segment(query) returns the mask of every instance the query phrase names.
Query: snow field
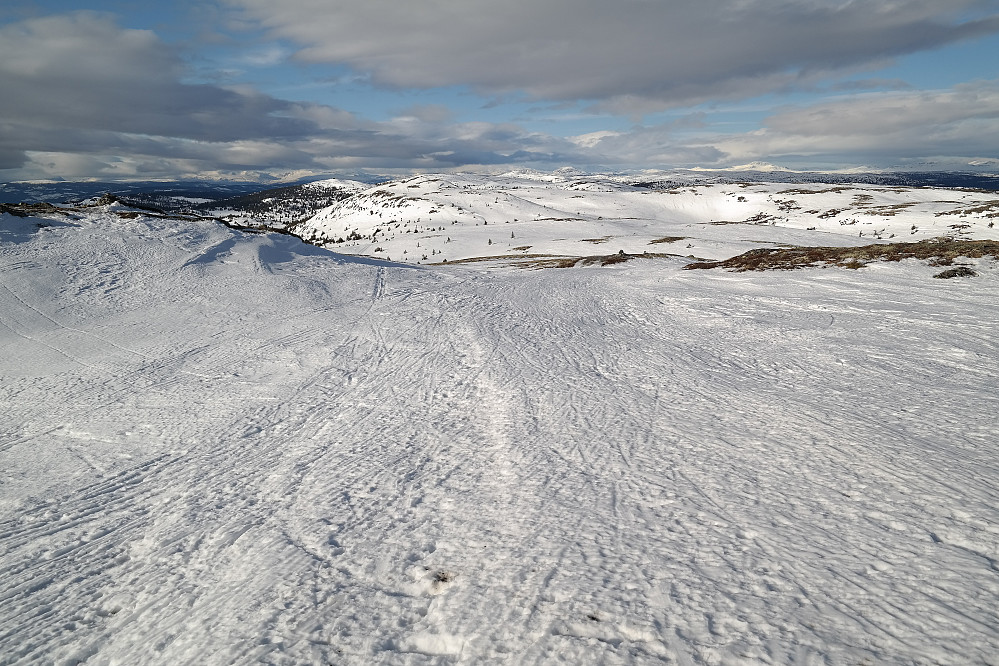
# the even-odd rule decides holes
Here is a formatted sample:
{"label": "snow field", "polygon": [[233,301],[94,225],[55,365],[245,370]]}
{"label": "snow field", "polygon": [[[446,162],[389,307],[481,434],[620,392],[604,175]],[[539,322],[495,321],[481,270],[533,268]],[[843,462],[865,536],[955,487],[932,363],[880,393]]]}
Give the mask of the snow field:
{"label": "snow field", "polygon": [[267,663],[430,664],[467,663],[988,663],[999,653],[997,488],[999,271],[992,260],[977,261],[978,279],[933,281],[934,268],[916,263],[759,274],[680,270],[682,259],[573,270],[478,270],[468,266],[412,267],[338,255],[274,234],[240,234],[212,224],[95,214],[29,233],[31,220],[0,218],[0,663]]}
{"label": "snow field", "polygon": [[999,201],[994,193],[948,189],[772,183],[699,185],[669,190],[649,190],[595,177],[564,178],[552,175],[546,182],[516,174],[496,177],[434,174],[378,185],[324,210],[295,229],[304,238],[350,254],[386,257],[408,263],[438,263],[484,256],[541,254],[580,256],[617,253],[665,253],[721,260],[757,247],[773,247],[783,244],[836,246],[924,240],[941,236],[999,239],[994,223],[999,214]]}

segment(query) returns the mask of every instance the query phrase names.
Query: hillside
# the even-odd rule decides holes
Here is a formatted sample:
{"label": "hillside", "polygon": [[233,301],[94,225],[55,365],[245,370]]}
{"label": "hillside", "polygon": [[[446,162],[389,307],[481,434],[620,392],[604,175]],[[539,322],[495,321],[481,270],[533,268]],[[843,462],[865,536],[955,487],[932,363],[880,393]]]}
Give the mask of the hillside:
{"label": "hillside", "polygon": [[413,263],[438,263],[487,256],[584,256],[622,252],[629,254],[664,253],[708,259],[724,259],[754,247],[786,245],[860,245],[881,241],[914,241],[944,236],[959,238],[999,239],[994,223],[999,214],[999,196],[996,192],[891,186],[804,184],[791,187],[781,183],[701,184],[663,189],[636,186],[597,176],[550,176],[543,180],[529,174],[511,174],[506,176],[428,175],[373,186],[318,212],[313,218],[291,227],[292,233],[336,251]]}
{"label": "hillside", "polygon": [[[775,271],[684,270],[696,260],[809,242],[834,249],[953,235],[959,239],[996,239],[994,193],[919,188],[717,183],[662,190],[570,174],[422,177],[360,189],[294,229],[325,248],[282,234],[234,229],[200,215],[140,210],[109,198],[80,205],[4,206],[0,217],[0,664],[456,664],[989,663],[999,651],[996,564],[999,559],[999,389],[999,264],[992,253],[950,259],[976,276],[943,280],[926,257],[840,268]],[[457,263],[486,255],[615,256],[620,249],[637,260],[561,270],[519,270],[507,259]]]}

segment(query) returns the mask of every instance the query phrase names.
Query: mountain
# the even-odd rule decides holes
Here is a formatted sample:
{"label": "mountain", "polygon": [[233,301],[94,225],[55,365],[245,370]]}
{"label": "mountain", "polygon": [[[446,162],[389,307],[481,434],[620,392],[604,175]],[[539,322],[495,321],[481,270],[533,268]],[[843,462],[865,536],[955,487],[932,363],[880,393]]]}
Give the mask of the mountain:
{"label": "mountain", "polygon": [[173,200],[189,202],[211,200],[256,192],[261,188],[259,183],[232,181],[180,181],[88,182],[26,182],[0,183],[0,203],[39,202],[64,203],[79,201],[109,193],[119,196],[132,197],[141,202]]}
{"label": "mountain", "polygon": [[179,206],[181,210],[201,212],[236,222],[274,227],[281,227],[307,219],[318,211],[335,203],[347,199],[369,186],[361,182],[337,179],[325,179],[304,184],[264,190],[245,195],[217,199],[196,203],[190,206]]}
{"label": "mountain", "polygon": [[[134,183],[119,187],[122,205],[169,214],[217,218],[229,226],[282,231],[339,252],[416,264],[452,262],[488,257],[533,259],[601,256],[613,253],[671,255],[721,260],[760,245],[862,245],[869,242],[914,241],[945,236],[960,238],[993,238],[998,199],[992,189],[940,187],[937,181],[962,182],[960,174],[867,174],[874,183],[865,182],[864,174],[825,174],[825,181],[789,171],[729,173],[680,170],[634,174],[589,174],[568,167],[549,173],[522,169],[498,175],[430,174],[372,184],[354,180],[328,179],[233,195],[228,183]],[[753,227],[751,239],[740,239],[721,227],[733,224]],[[91,183],[74,194],[104,189],[102,184]],[[243,182],[236,189],[250,188]]]}
{"label": "mountain", "polygon": [[[760,245],[859,245],[881,241],[915,241],[943,236],[962,238],[999,238],[994,222],[999,215],[999,200],[992,192],[891,186],[764,183],[684,183],[676,180],[630,184],[616,177],[555,173],[542,178],[533,173],[514,172],[497,176],[440,174],[418,176],[359,190],[289,227],[289,231],[309,241],[340,252],[414,263],[437,263],[487,257],[576,257],[623,252],[627,254],[667,253],[721,260]],[[745,230],[735,235],[729,224]]]}
{"label": "mountain", "polygon": [[748,171],[764,173],[785,172],[792,172],[792,170],[787,168],[765,162],[755,161],[750,163],[723,168],[712,169],[704,168],[696,168],[691,170],[698,171]]}
{"label": "mountain", "polygon": [[640,176],[633,176],[627,179],[636,184],[655,188],[674,187],[681,184],[718,183],[776,183],[803,184],[818,183],[844,185],[870,185],[980,189],[991,192],[999,191],[999,176],[991,173],[941,171],[795,171],[784,169],[766,169],[758,170],[735,168],[731,169],[699,169],[695,170],[647,171]]}

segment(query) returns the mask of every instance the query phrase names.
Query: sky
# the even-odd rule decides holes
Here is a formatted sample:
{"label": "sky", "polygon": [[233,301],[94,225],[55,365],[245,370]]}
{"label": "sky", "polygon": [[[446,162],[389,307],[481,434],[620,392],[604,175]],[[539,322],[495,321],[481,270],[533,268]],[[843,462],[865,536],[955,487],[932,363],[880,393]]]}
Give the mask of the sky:
{"label": "sky", "polygon": [[105,0],[7,0],[0,10],[0,180],[135,180],[209,178],[279,181],[318,176],[454,171],[502,172],[521,167],[548,170],[568,166],[587,171],[731,167],[759,161],[795,169],[920,169],[999,172],[999,0],[505,0],[175,0],[168,2]]}

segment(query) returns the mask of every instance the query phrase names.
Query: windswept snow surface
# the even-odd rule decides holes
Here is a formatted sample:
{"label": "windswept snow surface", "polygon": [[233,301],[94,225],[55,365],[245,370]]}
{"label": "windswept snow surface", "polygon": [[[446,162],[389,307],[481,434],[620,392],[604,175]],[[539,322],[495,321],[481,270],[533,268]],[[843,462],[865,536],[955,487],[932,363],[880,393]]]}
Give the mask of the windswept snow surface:
{"label": "windswept snow surface", "polygon": [[462,266],[416,267],[345,257],[275,234],[242,234],[208,222],[121,217],[100,210],[58,222],[2,216],[0,225],[0,664],[466,664],[995,663],[999,650],[999,266],[981,259],[976,279],[934,280],[936,269],[917,262],[773,273],[682,272],[683,259],[638,261],[609,267],[538,271]]}

